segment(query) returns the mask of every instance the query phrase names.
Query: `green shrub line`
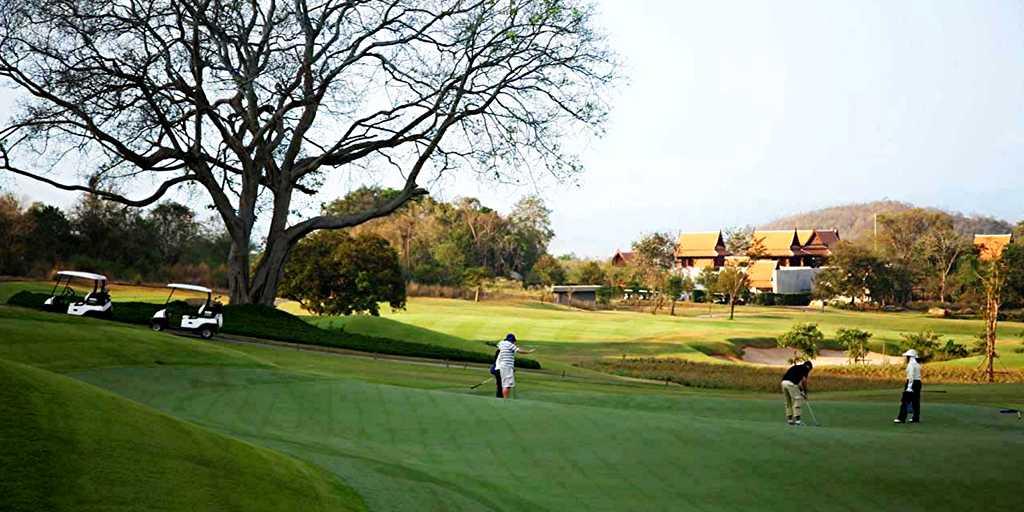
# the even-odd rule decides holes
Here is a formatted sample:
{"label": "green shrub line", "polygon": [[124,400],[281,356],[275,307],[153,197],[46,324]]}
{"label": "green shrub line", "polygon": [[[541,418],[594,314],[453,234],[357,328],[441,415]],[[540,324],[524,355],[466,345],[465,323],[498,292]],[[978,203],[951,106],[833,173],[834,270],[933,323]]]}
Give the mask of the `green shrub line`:
{"label": "green shrub line", "polygon": [[[221,331],[228,334],[311,345],[325,346],[374,353],[410,357],[489,364],[493,362],[493,354],[486,352],[477,352],[442,346],[369,336],[337,330],[320,329],[298,317],[272,307],[259,305],[229,305],[224,306],[225,323]],[[142,302],[115,302],[110,320],[116,322],[149,326],[151,316],[165,305]],[[10,297],[7,303],[14,306],[43,310],[42,304],[48,298],[47,294],[22,291]],[[526,358],[516,358],[516,367],[540,370],[541,366],[537,361]]]}
{"label": "green shrub line", "polygon": [[[779,391],[783,368],[730,364],[713,364],[670,358],[628,358],[603,360],[582,365],[592,369],[622,376],[672,382],[689,387],[774,392]],[[810,379],[812,391],[844,391],[899,388],[905,381],[905,368],[900,365],[853,365],[815,368]],[[968,368],[925,365],[923,371],[925,382],[932,384],[978,383],[984,380],[983,374]],[[1001,372],[997,377],[998,382],[1024,383],[1024,371]]]}

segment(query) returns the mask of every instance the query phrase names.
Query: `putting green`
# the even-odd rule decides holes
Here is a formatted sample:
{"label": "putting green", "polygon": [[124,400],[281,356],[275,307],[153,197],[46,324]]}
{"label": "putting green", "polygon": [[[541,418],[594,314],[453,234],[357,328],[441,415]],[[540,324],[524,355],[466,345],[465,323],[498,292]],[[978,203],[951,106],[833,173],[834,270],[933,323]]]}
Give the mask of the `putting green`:
{"label": "putting green", "polygon": [[[320,361],[317,374],[298,374],[282,369],[144,368],[105,369],[76,374],[79,378],[218,431],[309,460],[341,476],[359,492],[372,510],[787,510],[795,500],[813,500],[814,510],[888,509],[936,511],[969,509],[982,500],[994,509],[1015,507],[1019,459],[1008,454],[1024,452],[1021,426],[990,408],[956,404],[926,404],[925,425],[892,425],[893,403],[824,401],[814,405],[826,428],[791,428],[781,422],[781,404],[775,399],[708,397],[690,393],[675,394],[632,389],[626,394],[546,383],[534,390],[531,375],[521,375],[520,400],[501,401],[457,387],[424,390],[397,376],[394,385],[361,381],[360,372],[388,374],[397,363],[367,362],[361,370]],[[438,381],[450,380],[451,371],[430,368],[420,371]]]}
{"label": "putting green", "polygon": [[[996,511],[1016,508],[1020,454],[1024,452],[1024,427],[1014,417],[998,414],[997,406],[1023,406],[1024,386],[927,386],[922,425],[892,425],[897,391],[815,394],[814,410],[825,427],[787,427],[782,420],[781,400],[774,395],[734,392],[711,392],[629,381],[587,371],[518,373],[517,401],[495,401],[489,383],[472,392],[467,388],[487,377],[485,370],[335,356],[252,345],[229,345],[150,332],[143,328],[0,306],[0,357],[66,373],[79,382],[38,369],[6,364],[18,372],[3,374],[3,439],[15,439],[21,451],[1,466],[21,468],[11,488],[28,489],[28,499],[0,492],[0,509],[42,496],[59,483],[63,499],[48,509],[77,510],[121,504],[138,495],[159,496],[170,489],[197,489],[175,508],[228,508],[252,504],[251,509],[314,509],[322,503],[391,510],[791,510],[795,502],[820,510],[972,510],[979,502]],[[24,402],[46,384],[65,388],[67,399]],[[111,499],[86,492],[132,471],[140,474],[111,485]],[[178,462],[223,456],[230,460],[189,465]],[[233,478],[222,476],[232,464],[243,469]],[[239,447],[224,451],[217,439]],[[222,500],[203,498],[218,491]],[[99,472],[81,476],[92,465]],[[189,446],[183,439],[202,439]]]}

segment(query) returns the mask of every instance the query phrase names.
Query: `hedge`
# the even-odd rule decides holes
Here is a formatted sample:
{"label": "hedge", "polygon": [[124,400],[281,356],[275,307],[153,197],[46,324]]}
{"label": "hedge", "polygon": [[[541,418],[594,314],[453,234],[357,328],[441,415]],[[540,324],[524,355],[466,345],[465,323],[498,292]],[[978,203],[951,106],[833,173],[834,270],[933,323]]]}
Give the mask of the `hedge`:
{"label": "hedge", "polygon": [[753,295],[752,300],[754,304],[766,306],[806,306],[810,304],[811,300],[811,293],[784,293],[786,294],[766,292]]}
{"label": "hedge", "polygon": [[[225,324],[221,331],[230,334],[310,345],[325,346],[382,354],[488,364],[493,362],[493,354],[486,352],[478,352],[442,346],[375,337],[335,330],[324,330],[304,321],[298,317],[272,307],[259,305],[225,305],[224,310]],[[154,313],[163,308],[163,304],[139,302],[115,302],[110,320],[130,324],[148,325]],[[8,304],[36,309],[43,309],[42,304],[50,295],[21,291],[9,298]],[[535,360],[524,358],[516,358],[516,367],[538,369],[542,366]]]}

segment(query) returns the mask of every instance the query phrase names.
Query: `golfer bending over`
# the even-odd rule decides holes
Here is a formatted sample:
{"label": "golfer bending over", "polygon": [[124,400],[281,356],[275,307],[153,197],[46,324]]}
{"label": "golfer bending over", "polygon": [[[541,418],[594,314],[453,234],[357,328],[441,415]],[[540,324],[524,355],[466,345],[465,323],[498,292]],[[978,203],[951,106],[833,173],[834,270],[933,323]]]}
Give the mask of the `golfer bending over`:
{"label": "golfer bending over", "polygon": [[501,398],[509,398],[511,390],[515,385],[514,369],[515,355],[518,351],[525,354],[532,353],[533,350],[522,349],[516,345],[516,337],[511,333],[506,335],[505,339],[497,344],[498,354],[495,363],[495,367],[499,373],[501,382],[502,393]]}
{"label": "golfer bending over", "polygon": [[807,391],[807,384],[808,378],[813,366],[809,360],[803,363],[791,366],[784,375],[781,384],[782,391],[784,396],[787,420],[788,425],[802,425],[801,418],[801,407]]}
{"label": "golfer bending over", "polygon": [[920,399],[922,387],[921,374],[921,365],[917,360],[918,354],[916,350],[911,349],[902,354],[906,358],[907,364],[906,370],[907,382],[901,397],[901,403],[898,416],[893,423],[905,423],[907,418],[907,410],[908,406],[912,406],[913,411],[911,423],[918,423],[920,420]]}

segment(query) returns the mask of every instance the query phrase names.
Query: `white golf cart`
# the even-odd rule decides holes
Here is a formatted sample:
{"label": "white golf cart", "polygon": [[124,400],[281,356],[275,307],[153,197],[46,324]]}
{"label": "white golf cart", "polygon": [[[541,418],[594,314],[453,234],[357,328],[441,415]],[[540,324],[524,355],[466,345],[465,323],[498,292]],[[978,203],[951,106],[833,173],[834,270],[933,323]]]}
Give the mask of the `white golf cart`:
{"label": "white golf cart", "polygon": [[[57,271],[56,276],[56,282],[50,297],[43,303],[46,308],[53,311],[63,311],[70,315],[81,316],[92,316],[109,317],[112,313],[112,303],[107,288],[107,278],[103,275],[86,272],[74,271]],[[71,285],[71,281],[76,279],[92,281],[92,291],[81,298]]]}
{"label": "white golf cart", "polygon": [[[171,283],[166,286],[171,289],[164,308],[156,312],[151,319],[151,328],[155,331],[162,331],[166,329],[171,329],[189,331],[197,334],[204,339],[210,339],[223,325],[222,305],[218,302],[212,300],[212,290],[202,286],[186,284]],[[194,304],[190,304],[184,307],[180,306],[181,300],[171,302],[176,292],[186,293],[193,292],[205,294],[206,298],[193,313]]]}

